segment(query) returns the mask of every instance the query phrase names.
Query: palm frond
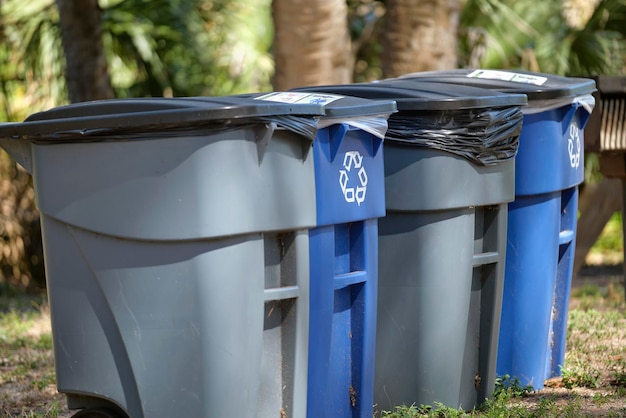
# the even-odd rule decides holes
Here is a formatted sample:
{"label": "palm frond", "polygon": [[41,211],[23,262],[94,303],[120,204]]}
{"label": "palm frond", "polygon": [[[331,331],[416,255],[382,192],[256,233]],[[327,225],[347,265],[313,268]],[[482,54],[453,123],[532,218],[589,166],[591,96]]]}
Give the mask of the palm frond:
{"label": "palm frond", "polygon": [[469,0],[465,7],[472,7],[469,11],[464,10],[462,24],[467,28],[481,28],[483,33],[479,42],[471,42],[472,32],[462,32],[461,37],[462,55],[465,59],[464,66],[471,62],[475,66],[506,68],[523,68],[531,70],[564,75],[588,76],[598,74],[623,73],[626,68],[624,61],[626,33],[626,0],[600,0],[587,21],[580,26],[568,24],[564,15],[561,2],[539,2],[528,0]]}

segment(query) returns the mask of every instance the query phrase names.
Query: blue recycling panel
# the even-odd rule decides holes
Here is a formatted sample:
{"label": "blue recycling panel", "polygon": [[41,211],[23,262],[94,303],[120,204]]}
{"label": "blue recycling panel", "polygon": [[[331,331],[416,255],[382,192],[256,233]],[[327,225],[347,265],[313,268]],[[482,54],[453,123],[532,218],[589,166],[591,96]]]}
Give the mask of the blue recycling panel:
{"label": "blue recycling panel", "polygon": [[313,146],[317,197],[317,227],[309,231],[310,259],[310,315],[307,416],[311,418],[371,417],[373,413],[373,400],[378,260],[378,218],[385,215],[384,173],[382,139],[343,123],[319,130]]}

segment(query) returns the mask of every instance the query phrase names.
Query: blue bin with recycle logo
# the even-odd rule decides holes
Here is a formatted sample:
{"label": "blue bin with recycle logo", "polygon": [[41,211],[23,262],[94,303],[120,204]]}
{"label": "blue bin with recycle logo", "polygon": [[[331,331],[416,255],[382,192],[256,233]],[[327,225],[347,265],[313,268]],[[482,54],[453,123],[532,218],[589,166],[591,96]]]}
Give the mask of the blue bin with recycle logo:
{"label": "blue bin with recycle logo", "polygon": [[373,413],[374,366],[378,273],[378,218],[385,216],[383,145],[389,115],[397,110],[394,100],[371,100],[347,96],[310,92],[277,92],[255,97],[259,99],[300,104],[324,104],[325,115],[320,119],[313,149],[316,189],[316,227],[309,230],[310,295],[307,409],[307,416],[311,418],[336,418],[371,417]]}
{"label": "blue bin with recycle logo", "polygon": [[298,90],[350,95],[370,99],[391,99],[397,102],[398,112],[390,115],[384,145],[385,199],[387,215],[379,220],[378,247],[379,279],[377,313],[374,400],[377,410],[391,410],[396,405],[434,405],[438,402],[451,407],[471,409],[491,394],[495,387],[497,345],[505,261],[507,204],[514,199],[514,160],[523,116],[520,107],[526,103],[526,96],[493,92],[489,90],[445,84],[407,81],[318,86]]}
{"label": "blue bin with recycle logo", "polygon": [[516,163],[515,200],[509,204],[508,240],[497,366],[497,374],[517,377],[522,385],[531,385],[536,389],[543,388],[545,379],[560,376],[565,356],[568,307],[573,269],[578,203],[578,187],[584,178],[584,147],[583,130],[594,107],[595,82],[591,79],[563,77],[547,74],[518,71],[478,70],[427,71],[401,77],[466,85],[505,92],[527,94],[528,106],[523,109],[524,117]]}

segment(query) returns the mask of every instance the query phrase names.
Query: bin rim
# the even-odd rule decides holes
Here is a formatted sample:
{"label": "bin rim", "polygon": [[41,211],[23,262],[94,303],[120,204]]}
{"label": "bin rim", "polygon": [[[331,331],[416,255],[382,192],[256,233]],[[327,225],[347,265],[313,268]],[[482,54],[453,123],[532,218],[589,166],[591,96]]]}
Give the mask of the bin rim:
{"label": "bin rim", "polygon": [[535,101],[542,101],[556,99],[572,98],[593,93],[596,89],[596,82],[590,78],[568,77],[551,74],[521,70],[502,70],[474,68],[436,71],[418,72],[403,75],[397,79],[424,80],[470,86],[509,93],[519,93],[527,95],[530,106]]}
{"label": "bin rim", "polygon": [[123,129],[140,129],[149,127],[153,130],[160,126],[170,128],[178,126],[225,121],[229,121],[276,116],[308,116],[315,119],[325,114],[323,106],[316,104],[292,104],[257,101],[229,96],[213,97],[147,98],[110,99],[75,103],[32,114],[22,122],[0,124],[0,138],[42,137],[63,131],[74,131],[81,132],[90,130]]}
{"label": "bin rim", "polygon": [[394,79],[392,80],[384,80],[368,83],[361,83],[304,87],[294,89],[293,91],[305,91],[337,94],[360,97],[371,99],[392,99],[396,102],[398,111],[430,110],[435,111],[516,106],[522,106],[527,104],[527,97],[523,94],[507,94],[479,88],[462,86],[455,86],[451,88],[451,84],[428,81],[418,81]]}

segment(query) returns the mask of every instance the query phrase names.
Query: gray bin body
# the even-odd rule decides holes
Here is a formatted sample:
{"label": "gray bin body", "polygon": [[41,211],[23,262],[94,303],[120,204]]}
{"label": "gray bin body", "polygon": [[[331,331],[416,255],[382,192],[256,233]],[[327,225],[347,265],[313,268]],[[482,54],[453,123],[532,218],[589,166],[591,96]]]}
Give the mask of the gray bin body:
{"label": "gray bin body", "polygon": [[[219,132],[146,136],[139,140],[42,144],[26,141],[20,155],[30,155],[37,203],[41,213],[48,290],[50,303],[58,389],[67,395],[69,408],[107,407],[134,418],[153,417],[302,416],[306,415],[309,263],[308,229],[315,225],[315,183],[310,139],[268,124],[253,123]],[[15,147],[15,139],[3,139],[2,146]]]}
{"label": "gray bin body", "polygon": [[385,143],[386,194],[387,216],[379,220],[379,281],[377,344],[375,375],[375,403],[384,410],[400,404],[434,405],[437,401],[449,406],[471,409],[490,395],[494,388],[498,333],[502,294],[506,240],[507,202],[513,199],[514,165],[512,161],[497,166],[479,167],[462,158],[439,151]]}

